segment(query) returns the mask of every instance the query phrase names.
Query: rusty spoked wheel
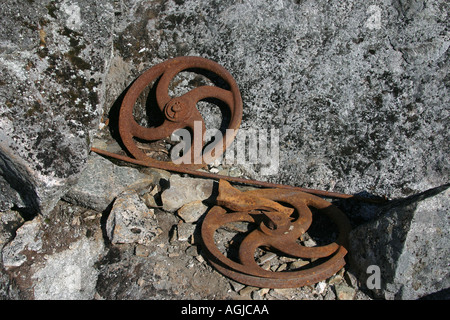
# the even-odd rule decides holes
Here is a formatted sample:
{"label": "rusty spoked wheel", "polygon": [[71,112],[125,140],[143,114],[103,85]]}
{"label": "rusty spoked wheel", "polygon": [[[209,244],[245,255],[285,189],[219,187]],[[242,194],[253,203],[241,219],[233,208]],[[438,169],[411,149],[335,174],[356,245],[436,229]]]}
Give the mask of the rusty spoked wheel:
{"label": "rusty spoked wheel", "polygon": [[[246,285],[267,288],[290,288],[313,284],[331,277],[345,265],[345,260],[347,241],[350,225],[345,215],[336,207],[329,202],[313,195],[297,191],[277,189],[266,189],[241,192],[231,186],[228,182],[221,180],[219,184],[219,195],[217,201],[218,205],[212,208],[207,214],[202,224],[201,235],[207,258],[214,267],[224,275]],[[326,245],[309,247],[299,244],[298,239],[310,228],[313,218],[311,208],[332,220],[339,230],[339,235],[335,241]],[[263,269],[255,259],[255,253],[260,247],[279,255],[291,257],[318,259],[321,264],[316,264],[312,267],[300,270],[278,272]],[[248,233],[240,242],[237,259],[232,259],[224,254],[217,246],[214,237],[216,231],[227,224],[236,222],[245,222],[256,225],[256,229]],[[296,210],[297,214],[293,215]]]}
{"label": "rusty spoked wheel", "polygon": [[[204,145],[203,137],[206,129],[204,120],[196,106],[199,101],[208,98],[215,98],[225,103],[228,107],[231,115],[228,128],[233,130],[227,130],[220,140],[213,143],[220,147],[214,147],[215,154],[208,156],[208,163],[220,156],[232,142],[240,125],[242,117],[242,99],[237,84],[229,72],[217,63],[201,57],[177,57],[154,66],[138,77],[128,90],[123,100],[119,115],[119,134],[126,149],[138,160],[144,161],[148,166],[168,163],[148,157],[137,145],[134,138],[149,141],[154,141],[169,137],[175,130],[185,128],[194,133],[191,142],[190,150],[180,160],[185,168],[197,169],[206,165],[202,152]],[[218,76],[228,85],[229,90],[220,87],[206,85],[198,87],[178,97],[169,97],[169,86],[173,78],[179,73],[188,69],[203,70],[209,71]],[[157,80],[159,79],[156,90],[156,105],[162,112],[164,116],[164,121],[160,126],[147,128],[138,124],[133,115],[133,109],[137,99],[147,86]],[[194,141],[199,143],[194,149]],[[171,166],[175,167],[178,165],[170,162]]]}

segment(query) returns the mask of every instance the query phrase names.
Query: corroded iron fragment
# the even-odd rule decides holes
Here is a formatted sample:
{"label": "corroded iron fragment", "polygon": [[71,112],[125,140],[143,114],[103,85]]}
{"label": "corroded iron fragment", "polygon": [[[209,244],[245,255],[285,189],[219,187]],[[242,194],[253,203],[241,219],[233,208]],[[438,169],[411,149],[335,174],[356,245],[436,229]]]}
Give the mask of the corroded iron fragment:
{"label": "corroded iron fragment", "polygon": [[[254,190],[242,192],[232,187],[228,182],[221,180],[219,184],[219,195],[217,199],[217,205],[208,212],[202,224],[201,235],[208,259],[213,266],[224,275],[242,283],[253,286],[271,288],[290,288],[313,284],[328,278],[341,269],[345,264],[344,258],[347,252],[347,239],[350,228],[350,224],[345,215],[336,207],[329,202],[313,195],[297,191],[277,189]],[[321,263],[311,268],[297,271],[276,272],[263,269],[255,260],[255,253],[258,248],[264,248],[275,253],[291,257],[304,258],[323,259]],[[322,246],[305,247],[297,241],[309,228],[314,217],[310,208],[314,208],[316,213],[325,215],[334,222],[339,231],[339,235],[335,242]],[[237,261],[233,260],[222,253],[217,246],[214,239],[215,232],[222,227],[233,222],[245,222],[257,225],[254,230],[245,235],[239,246]]]}

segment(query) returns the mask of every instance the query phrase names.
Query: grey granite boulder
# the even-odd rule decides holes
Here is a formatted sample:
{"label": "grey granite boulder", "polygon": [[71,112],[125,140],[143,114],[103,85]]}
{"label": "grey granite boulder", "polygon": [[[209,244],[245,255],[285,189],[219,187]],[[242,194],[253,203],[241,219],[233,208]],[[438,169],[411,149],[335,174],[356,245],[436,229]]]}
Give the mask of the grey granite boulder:
{"label": "grey granite boulder", "polygon": [[217,185],[215,181],[207,179],[183,177],[176,175],[172,175],[169,181],[169,187],[161,193],[161,200],[163,209],[170,212],[174,212],[189,203],[196,201],[205,201],[212,197],[217,187]]}
{"label": "grey granite boulder", "polygon": [[[15,205],[46,213],[84,169],[91,138],[104,115],[114,120],[112,108],[135,77],[157,63],[176,56],[197,55],[212,59],[223,65],[236,79],[244,101],[243,129],[279,130],[279,170],[268,176],[252,165],[235,164],[253,178],[349,193],[367,192],[392,198],[410,195],[447,183],[449,174],[448,155],[448,95],[446,85],[449,40],[446,32],[447,8],[445,1],[412,1],[395,0],[374,4],[356,1],[330,3],[324,0],[289,0],[240,2],[188,0],[184,1],[100,0],[8,2],[3,8],[0,62],[3,76],[0,87],[0,170],[2,177],[0,185],[7,195],[0,198],[3,211]],[[217,109],[203,100],[199,105],[207,124],[217,124]],[[189,89],[199,80],[180,77],[170,89],[172,95]],[[144,125],[150,120],[144,115],[149,100],[139,98],[136,115]]]}
{"label": "grey granite boulder", "polygon": [[[373,290],[377,297],[388,299],[415,299],[450,288],[450,248],[449,244],[450,234],[450,188],[439,188],[405,199],[397,201],[389,205],[376,220],[360,226],[353,230],[350,237],[350,251],[352,267],[358,273],[363,285]],[[374,277],[379,276],[378,282]]]}
{"label": "grey granite boulder", "polygon": [[10,186],[8,199],[0,200],[0,210],[6,210],[14,206],[26,209],[35,213],[48,213],[66,190],[66,186],[74,182],[79,174],[84,168],[90,144],[90,136],[99,124],[103,99],[103,80],[111,46],[111,34],[110,27],[114,13],[110,0],[82,1],[45,1],[8,1],[2,5],[2,18],[0,22],[0,68],[2,76],[0,83],[0,173],[2,177],[0,184]]}
{"label": "grey granite boulder", "polygon": [[[117,6],[116,33],[114,40],[114,56],[107,89],[110,97],[118,97],[134,78],[146,69],[170,57],[189,55],[199,55],[217,61],[231,72],[241,91],[245,108],[241,129],[279,129],[279,169],[276,175],[264,175],[253,165],[237,165],[254,178],[302,186],[350,193],[367,192],[392,198],[408,196],[448,183],[449,169],[448,92],[447,88],[449,43],[447,28],[448,6],[445,1],[416,1],[394,0],[372,3],[358,1],[330,2],[325,0],[229,1],[202,1],[196,0],[153,2],[128,0]],[[189,89],[199,80],[181,77],[170,88],[172,94]],[[215,124],[215,105],[202,102],[199,106],[207,124]],[[141,99],[141,111],[148,107],[148,100]]]}

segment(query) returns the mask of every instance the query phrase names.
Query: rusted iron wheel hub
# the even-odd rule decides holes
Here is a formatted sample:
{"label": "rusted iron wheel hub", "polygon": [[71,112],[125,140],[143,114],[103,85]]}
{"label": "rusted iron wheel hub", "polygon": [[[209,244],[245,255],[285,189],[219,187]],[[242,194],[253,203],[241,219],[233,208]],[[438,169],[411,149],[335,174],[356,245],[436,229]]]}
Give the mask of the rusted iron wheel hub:
{"label": "rusted iron wheel hub", "polygon": [[[156,65],[145,72],[135,80],[128,90],[123,100],[119,115],[119,133],[122,141],[127,150],[138,160],[143,161],[148,165],[162,166],[161,162],[146,155],[136,144],[135,138],[147,141],[154,141],[169,137],[172,133],[178,129],[188,128],[193,134],[190,151],[186,157],[190,157],[189,161],[184,161],[183,167],[196,168],[204,167],[207,163],[203,162],[202,151],[204,144],[203,137],[206,130],[205,123],[196,106],[198,102],[207,98],[215,98],[225,103],[228,107],[231,115],[228,128],[233,130],[226,130],[221,140],[216,142],[220,146],[212,157],[208,157],[209,162],[220,156],[232,142],[240,125],[242,117],[242,101],[239,89],[235,81],[228,71],[215,62],[201,57],[177,57]],[[169,97],[169,86],[174,77],[179,73],[188,70],[207,70],[220,78],[228,85],[227,90],[217,86],[200,86],[179,97]],[[156,90],[156,104],[165,117],[164,121],[160,126],[147,128],[139,125],[134,118],[133,111],[137,99],[147,86],[159,79]],[[193,125],[197,120],[201,125],[201,132],[196,132]],[[197,148],[193,148],[193,141],[200,141],[201,145]],[[201,134],[201,137],[195,137],[195,134]],[[178,165],[170,163],[174,168]]]}

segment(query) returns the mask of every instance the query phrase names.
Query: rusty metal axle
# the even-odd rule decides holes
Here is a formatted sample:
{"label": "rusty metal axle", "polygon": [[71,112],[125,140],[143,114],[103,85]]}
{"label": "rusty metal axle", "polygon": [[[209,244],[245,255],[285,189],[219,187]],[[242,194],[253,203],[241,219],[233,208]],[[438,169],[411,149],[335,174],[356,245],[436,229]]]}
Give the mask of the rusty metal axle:
{"label": "rusty metal axle", "polygon": [[178,173],[191,175],[197,177],[218,180],[223,180],[240,184],[269,188],[275,188],[293,190],[307,193],[328,198],[351,199],[372,202],[372,201],[376,202],[376,199],[366,198],[360,197],[353,195],[335,192],[306,188],[295,186],[280,184],[262,181],[216,174],[208,172],[191,169],[181,166],[176,166],[169,162],[160,161],[156,163],[148,163],[147,161],[134,159],[129,157],[117,154],[93,147],[90,150],[101,155],[134,164]]}

